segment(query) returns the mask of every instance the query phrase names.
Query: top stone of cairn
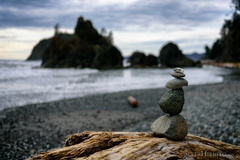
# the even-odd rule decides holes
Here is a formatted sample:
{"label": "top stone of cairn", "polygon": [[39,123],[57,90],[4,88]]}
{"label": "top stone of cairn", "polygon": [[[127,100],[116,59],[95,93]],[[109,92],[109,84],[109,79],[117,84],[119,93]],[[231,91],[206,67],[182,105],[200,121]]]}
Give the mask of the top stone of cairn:
{"label": "top stone of cairn", "polygon": [[185,77],[184,70],[181,68],[174,68],[173,71],[175,71],[171,73],[172,76],[178,78]]}
{"label": "top stone of cairn", "polygon": [[173,71],[177,73],[184,73],[184,70],[182,68],[176,67],[178,68],[174,68]]}

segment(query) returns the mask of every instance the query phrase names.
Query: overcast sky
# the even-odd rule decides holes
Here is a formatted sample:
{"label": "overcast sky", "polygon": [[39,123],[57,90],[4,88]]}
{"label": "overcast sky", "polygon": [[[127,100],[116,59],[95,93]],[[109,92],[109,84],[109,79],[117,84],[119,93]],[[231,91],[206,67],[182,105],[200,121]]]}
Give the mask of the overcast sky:
{"label": "overcast sky", "polygon": [[60,31],[63,32],[73,33],[74,28],[78,17],[82,16],[86,19],[90,19],[97,30],[100,31],[102,27],[108,31],[112,31],[115,45],[121,50],[124,56],[130,55],[133,51],[138,50],[158,55],[161,47],[169,41],[175,41],[184,53],[204,52],[204,45],[208,44],[211,46],[214,40],[219,37],[220,29],[224,21],[231,10],[230,5],[231,0],[163,0],[85,0],[0,0],[0,59],[26,59],[29,55],[33,47],[39,40],[53,36],[54,32],[53,27],[56,23],[60,23]]}

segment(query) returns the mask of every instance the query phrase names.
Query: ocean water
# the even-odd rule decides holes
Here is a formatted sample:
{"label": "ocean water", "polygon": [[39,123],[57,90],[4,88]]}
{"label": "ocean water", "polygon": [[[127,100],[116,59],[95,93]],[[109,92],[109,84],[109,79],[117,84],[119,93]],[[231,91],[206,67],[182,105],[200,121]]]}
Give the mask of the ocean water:
{"label": "ocean water", "polygon": [[[173,78],[170,74],[173,69],[127,69],[117,70],[101,71],[94,69],[46,69],[40,68],[40,61],[33,61],[29,62],[23,61],[12,61],[0,60],[0,110],[10,107],[14,107],[29,104],[46,102],[63,99],[70,98],[80,97],[93,94],[102,93],[107,93],[135,89],[143,89],[164,87],[167,81]],[[187,79],[190,85],[214,83],[223,82],[223,75],[229,74],[226,71],[216,70],[203,67],[204,68],[184,68],[186,76],[185,79]]]}

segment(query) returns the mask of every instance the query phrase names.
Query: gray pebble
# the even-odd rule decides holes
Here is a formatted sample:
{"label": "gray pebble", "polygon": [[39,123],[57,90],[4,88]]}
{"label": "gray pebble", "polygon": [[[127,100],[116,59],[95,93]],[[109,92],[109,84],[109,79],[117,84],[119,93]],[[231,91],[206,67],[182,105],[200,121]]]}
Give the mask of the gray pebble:
{"label": "gray pebble", "polygon": [[185,77],[185,74],[183,73],[179,73],[173,72],[170,74],[174,77],[178,78]]}
{"label": "gray pebble", "polygon": [[169,91],[161,97],[160,102],[159,100],[159,105],[162,111],[171,115],[174,115],[180,113],[182,110],[182,108],[184,104],[184,93],[183,89],[178,89],[174,90],[171,90]]}
{"label": "gray pebble", "polygon": [[186,79],[182,78],[175,78],[171,80],[166,83],[165,87],[171,89],[179,89],[183,87],[184,86],[188,86],[188,81]]}
{"label": "gray pebble", "polygon": [[182,68],[176,67],[178,68],[174,68],[173,71],[177,73],[184,73],[184,70]]}
{"label": "gray pebble", "polygon": [[168,139],[175,140],[181,140],[187,135],[188,131],[188,126],[186,121],[182,116],[178,114],[179,115],[172,115],[174,116],[166,115],[160,117],[152,123],[151,128],[154,134],[160,136],[164,136],[168,138]]}

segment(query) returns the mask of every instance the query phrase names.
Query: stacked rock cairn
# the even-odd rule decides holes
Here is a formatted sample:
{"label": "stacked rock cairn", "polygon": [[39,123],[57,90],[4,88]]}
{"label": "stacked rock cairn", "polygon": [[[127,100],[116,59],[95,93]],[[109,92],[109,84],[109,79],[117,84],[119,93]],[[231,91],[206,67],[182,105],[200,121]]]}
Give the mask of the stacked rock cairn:
{"label": "stacked rock cairn", "polygon": [[160,117],[152,123],[151,128],[154,134],[158,136],[163,136],[169,138],[167,139],[176,140],[182,140],[187,135],[188,131],[188,126],[186,120],[179,114],[182,110],[184,103],[184,92],[182,88],[184,86],[188,86],[188,81],[182,77],[185,77],[184,70],[180,68],[174,68],[172,73],[171,74],[174,78],[166,83],[165,87],[170,89],[172,89],[162,96],[159,102],[159,105],[161,109],[164,113],[168,114]]}

